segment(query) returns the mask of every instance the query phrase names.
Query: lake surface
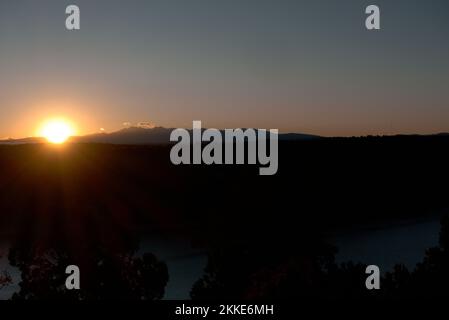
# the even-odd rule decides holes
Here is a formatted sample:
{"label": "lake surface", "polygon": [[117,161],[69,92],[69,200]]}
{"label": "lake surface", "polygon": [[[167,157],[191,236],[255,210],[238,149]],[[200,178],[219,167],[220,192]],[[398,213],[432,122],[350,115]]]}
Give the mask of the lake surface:
{"label": "lake surface", "polygon": [[426,249],[439,245],[440,217],[435,218],[425,221],[404,224],[380,229],[359,231],[337,236],[330,240],[335,245],[340,249],[336,257],[337,264],[348,261],[360,262],[367,264],[373,264],[379,266],[382,272],[391,271],[396,264],[401,263],[411,269],[415,267],[417,263],[422,261],[424,257]]}

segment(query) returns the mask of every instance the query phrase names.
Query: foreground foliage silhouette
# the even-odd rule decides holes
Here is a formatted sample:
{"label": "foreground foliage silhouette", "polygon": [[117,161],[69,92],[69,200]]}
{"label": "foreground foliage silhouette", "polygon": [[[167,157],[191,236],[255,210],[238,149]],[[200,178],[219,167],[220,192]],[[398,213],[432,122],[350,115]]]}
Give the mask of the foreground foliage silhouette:
{"label": "foreground foliage silhouette", "polygon": [[[119,299],[148,300],[161,299],[164,295],[165,287],[168,281],[168,272],[166,264],[160,261],[152,254],[147,253],[137,257],[132,252],[124,253],[111,253],[104,250],[97,250],[95,258],[88,260],[69,256],[63,251],[51,249],[43,251],[39,250],[27,250],[23,248],[12,248],[9,255],[12,266],[18,267],[21,273],[20,291],[13,296],[13,300],[30,299],[98,300]],[[65,283],[67,276],[65,272],[66,267],[74,263],[81,268],[81,290],[66,290]]]}
{"label": "foreground foliage silhouette", "polygon": [[[5,287],[12,283],[12,279],[9,273],[5,270],[0,270],[0,290]],[[2,259],[3,255],[3,254],[0,250],[0,259]]]}
{"label": "foreground foliage silhouette", "polygon": [[197,300],[215,300],[236,298],[249,300],[256,299],[295,299],[299,297],[306,298],[359,298],[376,296],[376,293],[367,291],[364,286],[365,272],[365,265],[349,263],[338,266],[334,259],[336,248],[317,241],[312,247],[304,248],[295,252],[289,252],[273,247],[233,247],[226,251],[218,250],[210,254],[208,264],[205,270],[205,275],[192,287],[191,298]]}
{"label": "foreground foliage silhouette", "polygon": [[12,281],[11,277],[7,271],[4,271],[0,272],[0,289],[1,289],[9,285]]}
{"label": "foreground foliage silhouette", "polygon": [[227,299],[237,297],[243,299],[290,299],[300,297],[310,298],[341,299],[398,299],[421,298],[446,298],[449,285],[449,216],[442,217],[439,246],[428,249],[422,262],[417,264],[416,268],[410,272],[403,264],[396,265],[393,271],[387,273],[381,279],[381,290],[366,290],[365,281],[367,276],[365,272],[367,265],[359,263],[348,262],[339,265],[335,263],[334,256],[336,249],[324,244],[316,246],[314,250],[290,253],[278,249],[266,247],[234,247],[226,251],[216,250],[210,254],[208,264],[205,270],[205,275],[195,283],[190,295],[193,299],[206,300]]}

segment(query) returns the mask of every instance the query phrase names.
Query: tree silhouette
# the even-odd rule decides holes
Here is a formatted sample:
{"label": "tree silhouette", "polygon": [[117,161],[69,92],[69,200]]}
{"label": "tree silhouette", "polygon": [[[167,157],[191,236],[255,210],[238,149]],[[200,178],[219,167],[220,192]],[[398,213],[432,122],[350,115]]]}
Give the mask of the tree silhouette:
{"label": "tree silhouette", "polygon": [[299,296],[317,296],[325,284],[325,272],[334,265],[334,255],[335,249],[320,242],[315,243],[311,241],[311,247],[300,250],[296,253],[280,246],[264,244],[242,247],[232,247],[225,250],[221,249],[215,249],[210,253],[204,276],[194,284],[191,293],[192,299],[208,300],[237,298],[244,299],[278,299],[291,298]]}
{"label": "tree silhouette", "polygon": [[7,271],[4,271],[0,272],[0,289],[1,289],[9,285],[12,281],[11,277]]}
{"label": "tree silhouette", "polygon": [[[5,287],[9,285],[12,281],[11,277],[7,271],[5,269],[4,271],[0,271],[0,290]],[[2,254],[0,251],[0,259],[2,258]]]}
{"label": "tree silhouette", "polygon": [[[22,280],[20,284],[20,291],[14,295],[12,299],[51,299],[90,300],[123,299],[148,300],[161,299],[164,294],[165,287],[168,281],[168,272],[166,264],[158,260],[154,255],[147,253],[140,257],[136,257],[132,253],[120,254],[112,254],[105,250],[100,250],[95,254],[95,258],[88,261],[74,257],[56,250],[36,251],[31,255],[16,248],[11,250],[9,256],[12,265],[20,269]],[[65,272],[66,267],[73,264],[78,265],[81,270],[81,290],[66,290],[65,283],[67,276]]]}

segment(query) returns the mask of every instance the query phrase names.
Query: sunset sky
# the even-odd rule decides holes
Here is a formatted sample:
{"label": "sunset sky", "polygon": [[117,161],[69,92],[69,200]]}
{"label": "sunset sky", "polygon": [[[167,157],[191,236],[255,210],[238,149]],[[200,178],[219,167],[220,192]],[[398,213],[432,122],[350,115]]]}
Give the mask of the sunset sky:
{"label": "sunset sky", "polygon": [[[124,122],[134,123],[148,121],[167,127],[192,127],[192,120],[201,120],[204,126],[220,128],[227,127],[277,128],[284,132],[291,131],[324,135],[354,135],[408,133],[431,133],[449,131],[449,1],[445,0],[343,0],[253,0],[226,1],[206,0],[127,0],[0,0],[0,138],[33,136],[41,122],[52,117],[63,117],[73,121],[79,134],[97,132],[102,128],[112,131],[122,128]],[[376,3],[382,10],[382,31],[367,31],[364,26],[365,6]],[[81,31],[65,30],[65,7],[75,3],[81,8]]]}

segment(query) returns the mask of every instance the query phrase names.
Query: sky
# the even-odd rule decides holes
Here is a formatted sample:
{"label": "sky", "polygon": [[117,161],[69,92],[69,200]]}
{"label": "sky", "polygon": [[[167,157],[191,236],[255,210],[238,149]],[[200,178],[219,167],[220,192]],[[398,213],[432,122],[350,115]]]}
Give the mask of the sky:
{"label": "sky", "polygon": [[[204,127],[217,128],[253,127],[332,136],[379,134],[449,132],[449,2],[445,0],[238,0],[126,0],[0,0],[0,138],[34,136],[40,123],[51,117],[64,117],[74,122],[80,134],[94,133],[103,128],[108,132],[121,129],[124,123],[151,122],[158,126],[191,128],[193,120],[201,120]],[[68,31],[65,27],[65,7],[71,4],[79,5],[81,12],[81,31]],[[381,31],[367,31],[365,27],[365,8],[372,3],[381,8]]]}

